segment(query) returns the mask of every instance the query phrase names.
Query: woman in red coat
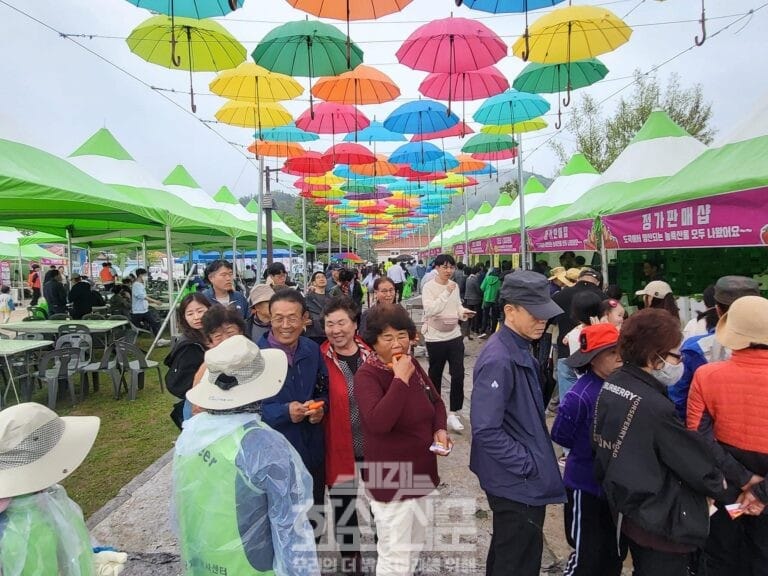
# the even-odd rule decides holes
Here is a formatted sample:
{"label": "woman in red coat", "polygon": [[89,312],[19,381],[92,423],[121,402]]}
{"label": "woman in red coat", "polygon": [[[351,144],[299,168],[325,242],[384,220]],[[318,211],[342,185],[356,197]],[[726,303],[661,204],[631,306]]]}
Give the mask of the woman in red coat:
{"label": "woman in red coat", "polygon": [[356,334],[358,309],[353,300],[346,295],[330,299],[323,311],[325,333],[328,339],[321,346],[321,353],[329,372],[329,401],[333,409],[333,417],[324,420],[325,432],[325,476],[335,520],[335,535],[342,557],[341,572],[347,574],[362,574],[362,560],[360,552],[360,536],[356,511],[358,483],[357,462],[363,461],[363,438],[358,407],[354,392],[354,375],[370,354],[370,349]]}

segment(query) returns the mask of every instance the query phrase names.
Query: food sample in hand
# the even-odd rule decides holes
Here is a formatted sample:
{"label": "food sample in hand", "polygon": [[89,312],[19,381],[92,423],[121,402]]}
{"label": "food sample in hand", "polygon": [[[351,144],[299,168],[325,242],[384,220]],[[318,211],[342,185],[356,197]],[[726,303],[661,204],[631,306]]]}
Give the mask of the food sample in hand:
{"label": "food sample in hand", "polygon": [[324,405],[324,401],[322,400],[317,400],[319,401],[314,401],[309,404],[307,409],[311,411],[311,410],[315,410],[323,407]]}
{"label": "food sample in hand", "polygon": [[446,446],[441,442],[434,442],[429,449],[433,452],[442,455],[447,455],[451,452],[451,448]]}
{"label": "food sample in hand", "polygon": [[394,362],[398,361],[404,354],[400,353],[396,354],[393,354],[392,358],[392,362],[391,362],[386,365],[390,368],[394,367],[393,366]]}

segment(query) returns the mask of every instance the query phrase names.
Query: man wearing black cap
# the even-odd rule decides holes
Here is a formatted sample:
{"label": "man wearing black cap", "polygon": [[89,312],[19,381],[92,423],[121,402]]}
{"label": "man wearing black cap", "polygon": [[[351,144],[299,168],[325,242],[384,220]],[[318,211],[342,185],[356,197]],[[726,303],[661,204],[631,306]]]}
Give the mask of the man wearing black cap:
{"label": "man wearing black cap", "polygon": [[[685,370],[681,379],[668,389],[668,394],[675,404],[676,409],[682,420],[686,420],[686,410],[689,390],[694,374],[699,367],[710,362],[724,361],[730,357],[730,350],[722,346],[715,337],[715,330],[711,329],[706,335],[699,335],[686,339],[681,347],[681,355]],[[730,275],[719,278],[715,285],[715,307],[718,317],[722,317],[736,300],[744,296],[760,296],[759,284],[755,280],[744,276]]]}
{"label": "man wearing black cap", "polygon": [[500,304],[504,314],[504,322],[499,331],[489,338],[475,365],[471,406],[472,443],[469,468],[478,476],[481,487],[485,490],[493,515],[493,534],[488,554],[486,575],[539,576],[543,546],[543,527],[546,505],[565,502],[565,492],[545,420],[542,389],[537,362],[531,352],[531,342],[540,338],[545,330],[548,320],[562,313],[562,309],[551,300],[547,278],[533,271],[516,271],[506,276],[499,295]]}

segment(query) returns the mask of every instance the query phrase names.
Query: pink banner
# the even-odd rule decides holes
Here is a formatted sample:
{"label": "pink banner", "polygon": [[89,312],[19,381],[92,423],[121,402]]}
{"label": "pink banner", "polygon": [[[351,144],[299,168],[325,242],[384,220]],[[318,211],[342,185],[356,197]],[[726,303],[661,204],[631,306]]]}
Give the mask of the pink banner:
{"label": "pink banner", "polygon": [[470,254],[475,255],[512,254],[518,253],[520,249],[520,238],[519,234],[509,234],[480,240],[471,241],[469,246]]}
{"label": "pink banner", "polygon": [[702,199],[680,202],[658,207],[634,211],[602,218],[608,247],[627,249],[700,247],[755,246],[768,244],[768,211],[765,206],[768,187],[764,187]]}
{"label": "pink banner", "polygon": [[454,255],[463,257],[465,254],[465,245],[462,241],[462,243],[456,244],[453,247],[453,251]]}
{"label": "pink banner", "polygon": [[597,249],[595,239],[592,232],[593,220],[588,219],[535,229],[527,231],[529,249],[538,252],[548,252],[568,250],[575,251],[592,251]]}

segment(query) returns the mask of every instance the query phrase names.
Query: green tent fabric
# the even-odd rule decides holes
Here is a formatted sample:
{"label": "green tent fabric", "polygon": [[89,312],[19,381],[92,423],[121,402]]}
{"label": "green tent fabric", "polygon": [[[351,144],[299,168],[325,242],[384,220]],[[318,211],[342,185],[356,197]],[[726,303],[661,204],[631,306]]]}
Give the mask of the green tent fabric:
{"label": "green tent fabric", "polygon": [[532,209],[526,215],[526,229],[534,229],[555,219],[557,215],[579,200],[584,193],[595,185],[600,175],[583,154],[575,153],[561,171],[559,176],[555,179],[542,197]]}
{"label": "green tent fabric", "polygon": [[69,230],[73,236],[88,236],[109,233],[128,233],[132,230],[141,230],[159,224],[151,206],[141,206],[134,203],[120,192],[99,182],[64,160],[34,147],[6,140],[0,139],[0,216],[4,224],[26,229],[42,231],[63,236]]}
{"label": "green tent fabric", "polygon": [[[501,236],[519,231],[520,200],[517,196],[512,202],[503,206],[488,218],[477,222],[474,227],[470,229],[470,240],[477,240]],[[536,206],[538,202],[546,193],[546,187],[533,175],[528,178],[523,188],[526,215]]]}
{"label": "green tent fabric", "polygon": [[237,199],[227,186],[222,186],[213,198],[218,202],[235,205],[239,203]]}
{"label": "green tent fabric", "polygon": [[656,110],[651,113],[641,129],[590,190],[581,196],[578,201],[558,214],[551,220],[539,224],[548,225],[593,218],[606,214],[614,213],[630,199],[646,197],[654,187],[679,170],[704,152],[706,148],[703,144],[691,136],[671,119],[664,111]]}
{"label": "green tent fabric", "polygon": [[0,260],[18,260],[20,253],[22,260],[34,260],[47,259],[60,260],[60,256],[49,251],[40,246],[34,245],[29,245],[21,246],[17,244],[6,243],[0,242]]}

